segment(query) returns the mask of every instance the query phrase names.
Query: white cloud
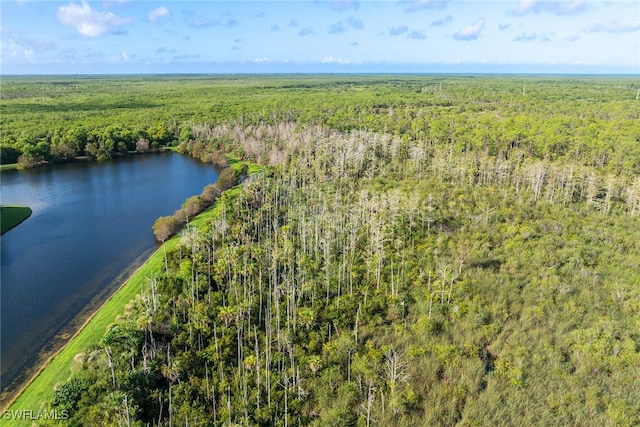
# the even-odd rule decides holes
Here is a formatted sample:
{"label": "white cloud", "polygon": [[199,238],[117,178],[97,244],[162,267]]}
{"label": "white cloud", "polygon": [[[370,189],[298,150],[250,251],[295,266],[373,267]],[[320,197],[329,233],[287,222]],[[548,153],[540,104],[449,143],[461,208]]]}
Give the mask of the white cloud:
{"label": "white cloud", "polygon": [[447,0],[415,0],[417,1],[410,2],[409,6],[405,10],[405,12],[410,13],[419,11],[423,10],[436,9],[445,9],[447,6]]}
{"label": "white cloud", "polygon": [[577,14],[582,12],[586,10],[587,6],[586,2],[583,0],[574,0],[574,1],[561,4],[559,9],[556,12],[556,14],[563,15],[568,15]]}
{"label": "white cloud", "polygon": [[150,11],[149,10],[148,17],[149,21],[153,22],[162,17],[170,17],[170,13],[168,9],[166,7],[162,6],[157,8]]}
{"label": "white cloud", "polygon": [[356,11],[359,7],[359,2],[354,0],[336,0],[338,1],[333,1],[330,7],[332,10],[340,12],[343,11],[351,9],[356,9]]}
{"label": "white cloud", "polygon": [[35,63],[48,53],[56,48],[56,44],[43,39],[36,39],[25,36],[23,31],[12,30],[5,27],[0,27],[0,37],[5,43],[0,43],[0,63],[7,59],[19,61],[26,60],[31,63]]}
{"label": "white cloud", "polygon": [[304,27],[306,28],[302,28],[298,33],[298,35],[303,37],[308,36],[314,34],[314,30],[313,27]]}
{"label": "white cloud", "polygon": [[74,3],[59,7],[56,15],[59,22],[64,25],[72,26],[82,35],[89,37],[95,37],[113,33],[131,22],[131,19],[117,16],[111,13],[106,13],[95,11],[83,0],[80,6]]}
{"label": "white cloud", "polygon": [[480,18],[477,22],[464,28],[460,30],[453,35],[456,40],[465,41],[474,40],[478,38],[479,33],[481,32],[484,27],[484,20]]}
{"label": "white cloud", "polygon": [[33,59],[34,55],[34,49],[23,48],[17,41],[13,39],[9,39],[9,45],[10,53],[11,57],[15,58],[22,57],[29,60]]}
{"label": "white cloud", "polygon": [[599,32],[620,33],[629,32],[640,31],[640,16],[633,19],[621,21],[613,21],[607,24],[603,23],[597,23],[590,26],[583,31],[590,32]]}
{"label": "white cloud", "polygon": [[352,62],[351,60],[347,59],[337,58],[332,55],[327,55],[322,59],[322,63],[328,64],[326,63],[346,64],[351,64]]}
{"label": "white cloud", "polygon": [[540,34],[536,33],[522,33],[511,40],[517,42],[523,42],[540,41],[547,42],[552,40],[553,34],[549,33],[544,33]]}
{"label": "white cloud", "polygon": [[17,31],[6,30],[2,28],[0,32],[5,35],[4,38],[9,40],[9,45],[13,48],[24,49],[24,51],[41,52],[45,52],[50,51],[56,47],[55,43],[42,39],[36,39],[25,36],[23,32]]}
{"label": "white cloud", "polygon": [[391,36],[395,36],[400,35],[407,32],[409,29],[407,25],[398,25],[400,26],[393,27],[389,29],[389,33]]}
{"label": "white cloud", "polygon": [[523,15],[532,11],[536,11],[540,9],[540,4],[539,0],[522,0],[519,6],[513,13],[517,15]]}
{"label": "white cloud", "polygon": [[448,15],[444,18],[439,19],[431,22],[431,26],[434,27],[443,26],[453,21],[453,17],[450,15]]}
{"label": "white cloud", "polygon": [[128,53],[126,51],[122,51],[120,55],[114,56],[110,58],[110,63],[128,63],[130,58]]}
{"label": "white cloud", "polygon": [[255,58],[253,62],[256,63],[265,63],[269,62],[267,57],[262,57],[260,58]]}
{"label": "white cloud", "polygon": [[508,12],[513,15],[524,15],[530,13],[550,12],[559,15],[573,15],[581,13],[587,10],[587,5],[585,0],[557,1],[531,0],[521,0],[521,1],[517,9]]}

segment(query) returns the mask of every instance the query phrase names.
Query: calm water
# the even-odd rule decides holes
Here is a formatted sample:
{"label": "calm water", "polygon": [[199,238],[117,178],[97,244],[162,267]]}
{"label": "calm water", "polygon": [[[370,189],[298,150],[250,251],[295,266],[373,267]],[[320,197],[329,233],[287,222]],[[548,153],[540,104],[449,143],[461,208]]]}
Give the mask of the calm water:
{"label": "calm water", "polygon": [[200,193],[205,185],[215,182],[218,174],[212,166],[178,154],[165,153],[143,156],[135,156],[103,163],[78,163],[25,171],[4,171],[1,176],[1,204],[16,204],[29,206],[34,211],[30,218],[1,237],[0,335],[0,386],[3,391],[14,386],[11,381],[20,380],[32,368],[39,354],[72,328],[83,315],[112,294],[131,271],[155,250],[152,226],[157,217],[172,214],[188,197]]}

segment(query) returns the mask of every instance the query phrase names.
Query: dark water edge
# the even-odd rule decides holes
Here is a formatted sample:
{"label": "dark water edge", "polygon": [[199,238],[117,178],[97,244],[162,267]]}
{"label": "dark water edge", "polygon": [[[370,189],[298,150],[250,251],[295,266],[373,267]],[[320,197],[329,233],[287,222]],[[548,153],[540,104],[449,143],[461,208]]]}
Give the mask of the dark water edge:
{"label": "dark water edge", "polygon": [[15,209],[22,210],[23,215],[18,215],[16,218],[15,214],[10,222],[9,220],[9,225],[6,224],[7,217],[3,215],[2,224],[2,229],[0,235],[3,235],[12,229],[16,227],[25,221],[31,216],[32,212],[29,207],[21,206],[11,206],[1,205],[0,210],[3,212],[8,209]]}
{"label": "dark water edge", "polygon": [[[102,163],[77,163],[38,168],[34,170],[2,172],[2,203],[33,205],[32,219],[0,238],[2,253],[2,267],[0,278],[1,303],[0,344],[3,353],[0,359],[0,403],[18,390],[61,348],[156,249],[151,226],[157,217],[171,214],[189,197],[200,193],[203,187],[216,181],[218,174],[214,166],[174,153],[160,153],[117,159]],[[55,256],[67,250],[72,254],[56,261]],[[55,204],[62,204],[61,209],[55,210]],[[106,247],[99,246],[106,237]]]}
{"label": "dark water edge", "polygon": [[80,312],[69,320],[45,345],[39,352],[26,359],[17,375],[7,384],[3,384],[3,389],[0,395],[0,408],[5,409],[40,372],[64,347],[86,324],[135,272],[155,252],[156,247],[145,252],[128,267],[112,280],[113,288],[106,288],[85,305]]}

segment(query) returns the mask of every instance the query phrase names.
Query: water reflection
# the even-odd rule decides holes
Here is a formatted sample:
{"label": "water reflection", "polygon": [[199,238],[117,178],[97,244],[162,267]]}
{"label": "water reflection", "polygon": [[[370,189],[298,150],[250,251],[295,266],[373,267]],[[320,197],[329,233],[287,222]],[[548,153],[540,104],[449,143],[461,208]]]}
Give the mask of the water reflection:
{"label": "water reflection", "polygon": [[1,237],[1,255],[0,322],[1,331],[0,368],[2,391],[23,371],[32,365],[39,351],[91,301],[108,295],[120,285],[118,275],[142,255],[147,256],[156,248],[151,227],[157,217],[173,213],[187,197],[200,193],[203,187],[217,180],[217,173],[213,167],[176,154],[165,153],[117,160],[104,163],[81,163],[24,171],[6,171],[1,174],[2,203],[26,205],[32,208],[33,214],[28,220]]}

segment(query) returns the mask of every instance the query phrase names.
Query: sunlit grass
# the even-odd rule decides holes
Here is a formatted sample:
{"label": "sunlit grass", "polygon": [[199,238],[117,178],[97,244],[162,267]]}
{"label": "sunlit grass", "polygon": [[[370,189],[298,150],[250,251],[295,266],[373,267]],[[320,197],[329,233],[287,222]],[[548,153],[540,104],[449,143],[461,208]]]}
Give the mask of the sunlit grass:
{"label": "sunlit grass", "polygon": [[[41,409],[45,409],[44,405],[49,401],[55,388],[65,382],[71,374],[77,355],[81,354],[94,345],[100,342],[108,326],[124,313],[127,304],[135,298],[142,288],[146,287],[149,278],[163,270],[164,266],[164,250],[160,248],[153,253],[149,258],[95,314],[89,319],[78,333],[56,355],[52,357],[36,376],[10,405],[8,411],[37,411]],[[189,224],[198,228],[203,228],[205,224],[217,215],[220,203],[215,204],[197,216]],[[168,252],[177,245],[180,238],[179,233],[165,243],[165,248]],[[31,425],[30,421],[24,420],[13,420],[14,426]],[[222,199],[233,195],[239,191],[237,187],[226,191]]]}

